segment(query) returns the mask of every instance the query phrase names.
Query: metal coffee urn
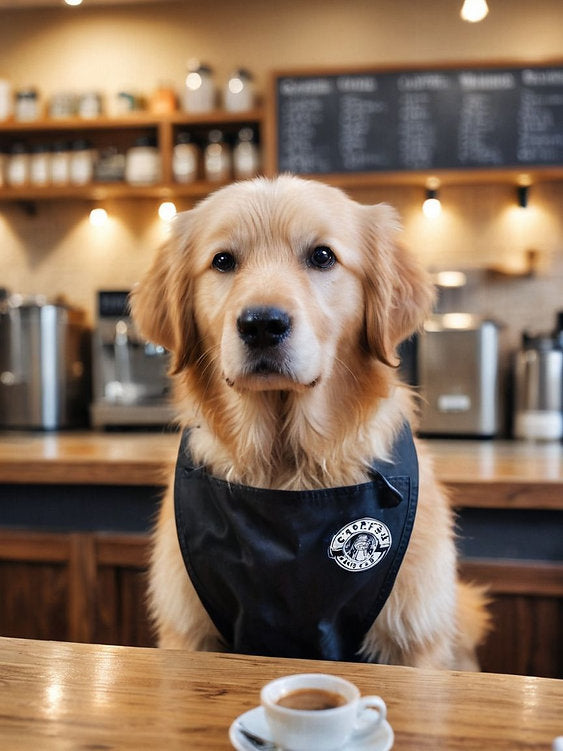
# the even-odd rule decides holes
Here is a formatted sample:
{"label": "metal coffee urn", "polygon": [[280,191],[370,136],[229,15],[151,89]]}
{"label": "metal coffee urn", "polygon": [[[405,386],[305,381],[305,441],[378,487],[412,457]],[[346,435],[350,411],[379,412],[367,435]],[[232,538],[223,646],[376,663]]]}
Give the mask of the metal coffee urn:
{"label": "metal coffee urn", "polygon": [[47,302],[40,297],[22,298],[19,294],[6,297],[0,304],[0,427],[6,428],[57,429],[87,425],[89,393],[89,335],[83,312],[64,304]]}
{"label": "metal coffee urn", "polygon": [[563,436],[563,338],[559,330],[552,334],[543,334],[535,335],[525,332],[522,337],[522,348],[516,353],[515,366],[515,400],[514,435],[518,438],[537,440],[560,440]]}
{"label": "metal coffee urn", "polygon": [[420,432],[424,434],[487,438],[495,436],[499,431],[498,385],[499,326],[492,321],[466,313],[447,313],[432,316],[425,324],[417,343],[417,365],[418,381],[422,398]]}

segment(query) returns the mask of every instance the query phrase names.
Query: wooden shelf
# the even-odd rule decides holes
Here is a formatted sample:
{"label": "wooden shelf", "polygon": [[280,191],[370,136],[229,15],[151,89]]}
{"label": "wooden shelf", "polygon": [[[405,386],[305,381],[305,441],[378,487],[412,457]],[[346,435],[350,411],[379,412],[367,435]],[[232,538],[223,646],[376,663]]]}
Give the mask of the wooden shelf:
{"label": "wooden shelf", "polygon": [[57,186],[10,188],[0,189],[0,201],[19,202],[29,202],[68,199],[76,200],[93,201],[134,198],[160,199],[182,197],[197,199],[228,183],[225,182],[211,182],[199,180],[192,183],[184,184],[170,182],[144,186],[131,185],[123,182],[109,183],[98,183],[94,182],[84,186]]}
{"label": "wooden shelf", "polygon": [[229,112],[221,110],[195,114],[180,112],[165,114],[141,112],[119,117],[44,119],[28,122],[8,121],[0,122],[0,146],[19,140],[33,144],[48,140],[88,137],[98,147],[114,145],[124,152],[132,145],[136,136],[148,132],[156,136],[162,159],[163,182],[155,185],[141,186],[130,185],[124,182],[106,183],[93,182],[83,186],[44,186],[7,187],[0,188],[0,201],[28,203],[51,200],[94,200],[136,198],[151,198],[158,199],[180,197],[199,199],[223,184],[201,180],[187,184],[174,183],[172,175],[172,153],[178,131],[183,128],[194,129],[200,133],[206,129],[221,127],[231,132],[244,124],[254,124],[261,132],[264,125],[264,113],[261,107],[241,112]]}
{"label": "wooden shelf", "polygon": [[89,119],[76,117],[55,119],[51,118],[22,122],[12,119],[0,122],[0,133],[26,133],[52,131],[94,131],[102,129],[141,128],[155,128],[159,126],[188,125],[224,125],[232,123],[260,122],[263,118],[263,112],[260,107],[242,112],[228,112],[224,110],[216,110],[206,113],[199,113],[175,112],[167,114],[159,114],[143,111],[117,117],[111,117],[103,116]]}

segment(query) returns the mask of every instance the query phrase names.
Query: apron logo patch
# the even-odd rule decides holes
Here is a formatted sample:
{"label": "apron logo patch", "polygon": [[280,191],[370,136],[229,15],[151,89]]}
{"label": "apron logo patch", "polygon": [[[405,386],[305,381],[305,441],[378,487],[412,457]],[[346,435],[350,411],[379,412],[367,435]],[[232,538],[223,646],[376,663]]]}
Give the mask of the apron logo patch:
{"label": "apron logo patch", "polygon": [[334,560],[339,566],[348,571],[360,571],[372,568],[382,560],[391,548],[392,540],[390,529],[382,522],[369,517],[356,520],[341,528],[332,538],[328,551],[328,556]]}

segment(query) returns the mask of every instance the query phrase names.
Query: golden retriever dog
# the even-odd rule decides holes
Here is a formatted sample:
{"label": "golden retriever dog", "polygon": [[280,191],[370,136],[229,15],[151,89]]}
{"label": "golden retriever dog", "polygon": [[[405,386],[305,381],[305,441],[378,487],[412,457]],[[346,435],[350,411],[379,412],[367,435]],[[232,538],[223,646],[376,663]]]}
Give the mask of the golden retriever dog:
{"label": "golden retriever dog", "polygon": [[437,481],[425,448],[417,443],[418,468],[409,426],[416,423],[415,398],[398,376],[396,346],[418,329],[432,307],[433,289],[425,272],[398,242],[399,222],[388,205],[362,206],[334,187],[288,175],[271,180],[260,178],[224,187],[175,219],[172,234],[131,296],[132,312],[143,337],[168,349],[183,435],[175,478],[163,500],[153,539],[149,597],[160,646],[334,659],[350,659],[435,668],[477,669],[474,649],[486,631],[487,618],[481,591],[458,581],[452,516],[447,497]]}

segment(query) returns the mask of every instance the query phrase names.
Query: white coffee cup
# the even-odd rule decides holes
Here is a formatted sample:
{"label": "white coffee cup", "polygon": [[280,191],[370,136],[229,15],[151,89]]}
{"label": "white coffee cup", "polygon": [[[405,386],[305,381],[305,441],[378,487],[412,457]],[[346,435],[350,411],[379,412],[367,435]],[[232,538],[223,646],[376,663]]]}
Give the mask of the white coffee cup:
{"label": "white coffee cup", "polygon": [[[373,732],[386,719],[386,704],[379,696],[361,696],[358,688],[352,683],[338,676],[318,673],[308,674],[295,674],[279,678],[265,685],[261,691],[261,701],[273,739],[278,746],[296,751],[335,751],[342,748],[349,740],[363,737]],[[320,695],[321,699],[326,698],[328,708],[314,709],[299,708],[310,693]],[[339,704],[330,700],[335,696],[340,697]],[[280,701],[289,703],[293,706],[281,706]]]}

